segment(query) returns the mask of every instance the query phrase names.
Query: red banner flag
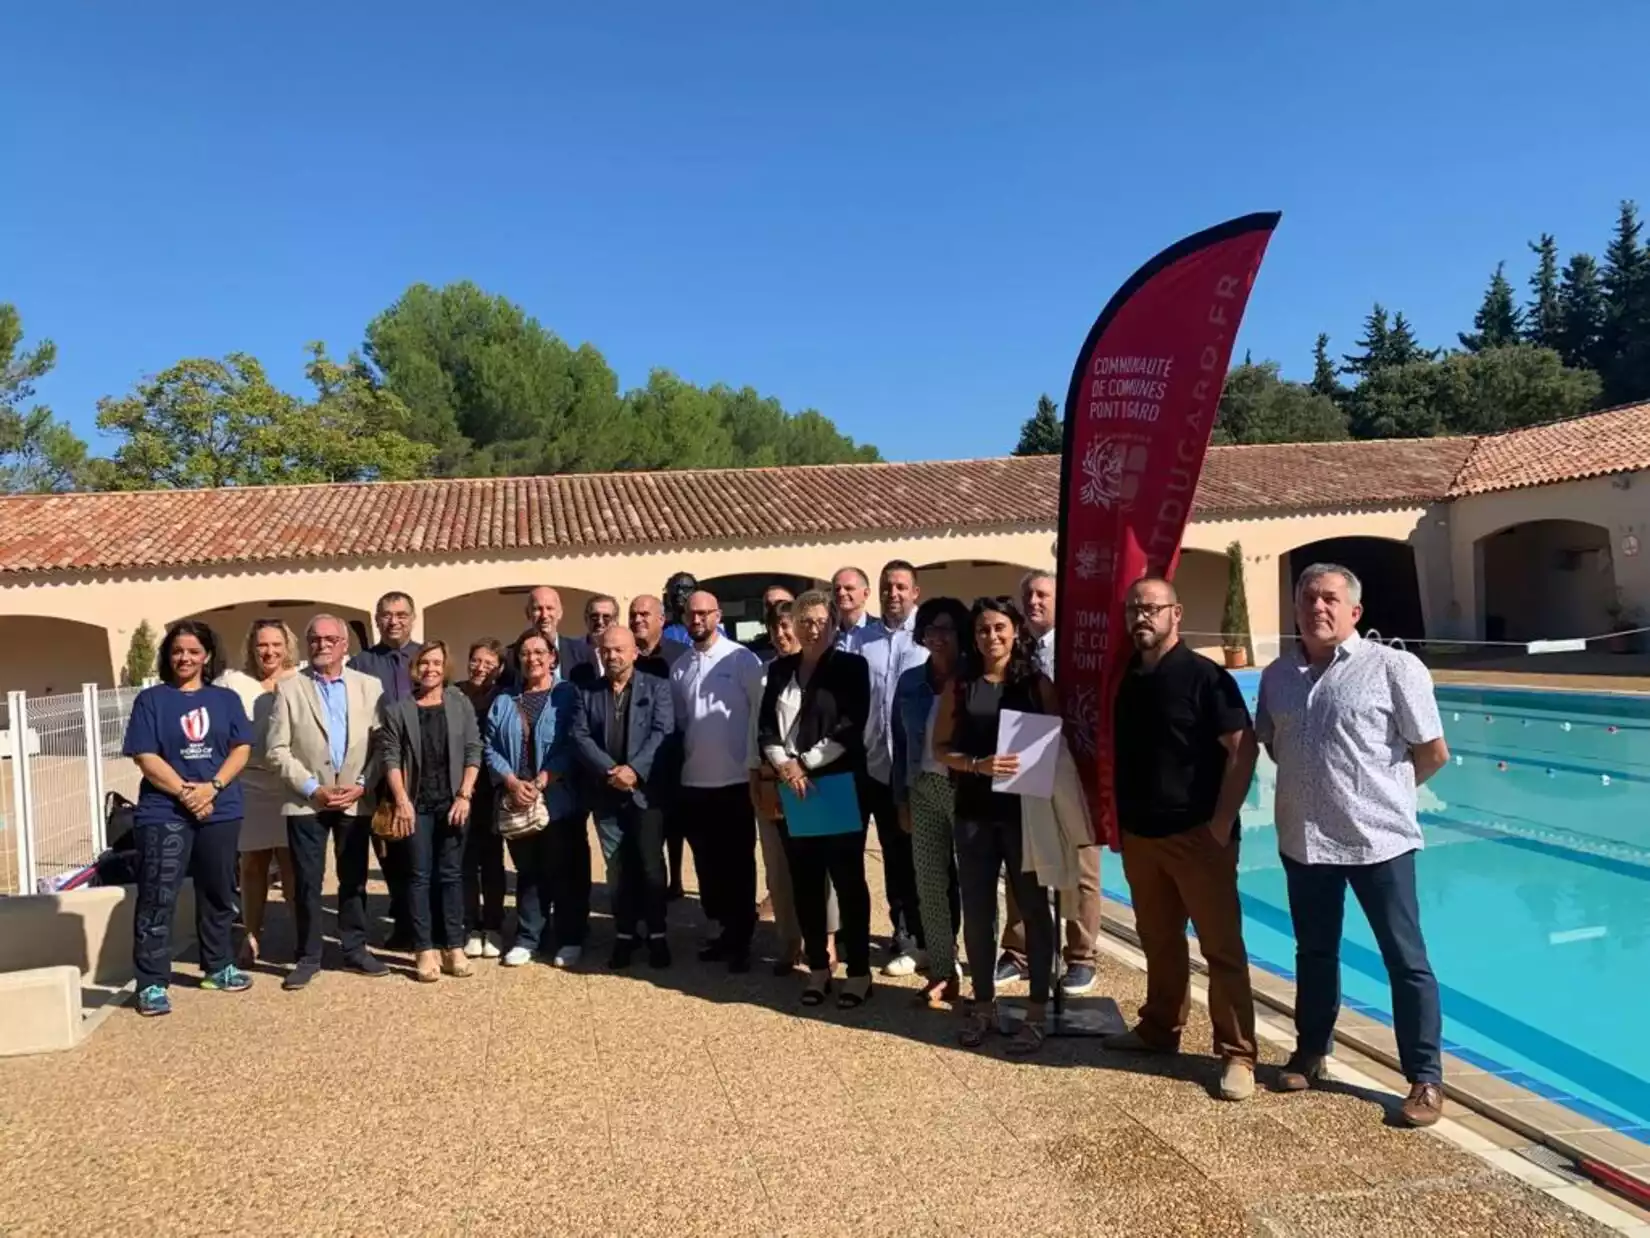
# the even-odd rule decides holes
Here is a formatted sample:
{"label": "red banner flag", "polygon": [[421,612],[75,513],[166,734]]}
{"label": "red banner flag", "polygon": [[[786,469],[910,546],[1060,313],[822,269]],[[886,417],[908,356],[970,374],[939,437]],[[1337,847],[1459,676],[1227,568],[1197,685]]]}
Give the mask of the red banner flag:
{"label": "red banner flag", "polygon": [[1132,650],[1121,610],[1129,587],[1144,574],[1173,577],[1241,317],[1279,213],[1262,213],[1235,219],[1182,240],[1143,265],[1112,298],[1090,331],[1075,365],[1066,403],[1058,544],[1056,675],[1074,755],[1089,794],[1096,840],[1118,847],[1112,780],[1115,692]]}

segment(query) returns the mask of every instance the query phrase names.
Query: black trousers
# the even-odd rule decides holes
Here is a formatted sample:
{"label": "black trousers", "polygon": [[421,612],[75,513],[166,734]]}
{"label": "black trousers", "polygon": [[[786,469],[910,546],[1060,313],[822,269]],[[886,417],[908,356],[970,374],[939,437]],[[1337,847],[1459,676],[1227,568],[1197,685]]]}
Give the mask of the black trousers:
{"label": "black trousers", "polygon": [[926,944],[922,922],[911,836],[901,829],[891,786],[862,773],[856,780],[862,823],[866,825],[874,818],[883,861],[885,890],[893,932],[894,953],[898,954],[924,948]]}
{"label": "black trousers", "polygon": [[236,889],[240,819],[210,824],[171,822],[146,824],[133,831],[137,848],[137,889],[134,916],[133,959],[138,991],[154,985],[167,986],[171,971],[171,929],[179,890],[186,876],[193,878],[197,937],[202,971],[210,975],[233,962],[232,933],[237,908]]}
{"label": "black trousers", "polygon": [[342,950],[346,958],[364,952],[367,946],[366,890],[371,834],[370,817],[330,811],[287,817],[288,843],[292,856],[296,885],[294,908],[298,964],[320,965],[322,954],[322,889],[326,865],[325,848],[330,835],[338,878],[338,932]]}
{"label": "black trousers", "polygon": [[588,930],[592,876],[586,814],[579,812],[550,822],[544,829],[525,837],[506,840],[516,869],[517,929],[513,945],[537,952],[543,950],[546,925],[552,928],[556,946],[583,946]]}
{"label": "black trousers", "polygon": [[463,944],[463,888],[462,864],[465,830],[448,825],[449,806],[431,813],[421,809],[416,813],[414,831],[408,838],[391,841],[390,852],[400,854],[408,878],[407,905],[412,927],[413,949],[419,951],[441,948],[460,948]]}
{"label": "black trousers", "polygon": [[954,821],[954,837],[961,888],[964,935],[975,1001],[994,1001],[997,938],[998,880],[1005,874],[1022,914],[1026,933],[1031,1002],[1047,1001],[1052,984],[1054,928],[1048,893],[1037,882],[1035,873],[1023,870],[1022,824],[978,819],[959,815]]}
{"label": "black trousers", "polygon": [[495,800],[491,785],[479,779],[472,803],[471,816],[464,833],[462,861],[462,892],[464,912],[464,926],[467,932],[501,932],[503,923],[506,888],[505,852],[504,841],[497,833],[494,822]]}
{"label": "black trousers", "polygon": [[865,830],[836,835],[794,837],[781,825],[792,888],[809,968],[823,971],[829,963],[829,935],[826,921],[829,890],[836,890],[840,919],[837,941],[850,977],[869,976],[871,899],[864,871]]}
{"label": "black trousers", "polygon": [[704,913],[720,925],[722,943],[733,953],[748,952],[756,924],[756,823],[747,782],[717,788],[681,787],[676,793],[676,807],[681,816],[685,833],[692,846]]}
{"label": "black trousers", "polygon": [[638,922],[643,922],[649,936],[662,936],[666,930],[667,883],[664,854],[664,813],[658,808],[638,808],[632,801],[623,804],[599,805],[595,813],[597,834],[603,850],[616,936],[623,938],[634,936]]}

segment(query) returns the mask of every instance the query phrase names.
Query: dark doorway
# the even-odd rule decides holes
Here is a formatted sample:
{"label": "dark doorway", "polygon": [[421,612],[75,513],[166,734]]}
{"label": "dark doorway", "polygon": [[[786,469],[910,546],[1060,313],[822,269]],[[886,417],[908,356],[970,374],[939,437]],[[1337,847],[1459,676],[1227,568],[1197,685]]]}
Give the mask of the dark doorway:
{"label": "dark doorway", "polygon": [[1287,560],[1289,575],[1284,591],[1291,600],[1288,625],[1291,631],[1296,630],[1293,618],[1293,587],[1301,572],[1315,563],[1333,563],[1346,567],[1358,576],[1363,586],[1361,632],[1377,631],[1384,640],[1397,636],[1408,642],[1426,638],[1414,552],[1409,543],[1371,537],[1351,536],[1323,540],[1291,550]]}

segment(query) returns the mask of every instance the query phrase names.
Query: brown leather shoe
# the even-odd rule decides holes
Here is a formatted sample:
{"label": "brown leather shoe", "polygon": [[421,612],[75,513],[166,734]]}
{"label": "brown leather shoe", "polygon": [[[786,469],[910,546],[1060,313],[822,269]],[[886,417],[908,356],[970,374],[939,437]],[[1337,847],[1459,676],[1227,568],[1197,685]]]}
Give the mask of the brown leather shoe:
{"label": "brown leather shoe", "polygon": [[1302,1092],[1327,1079],[1326,1058],[1294,1054],[1290,1058],[1277,1075],[1276,1090],[1283,1092]]}
{"label": "brown leather shoe", "polygon": [[473,968],[462,949],[447,949],[442,951],[441,969],[448,975],[457,978],[465,978],[473,975]]}
{"label": "brown leather shoe", "polygon": [[1438,1083],[1415,1083],[1401,1107],[1401,1117],[1405,1124],[1412,1127],[1429,1127],[1437,1123],[1443,1115],[1444,1095]]}

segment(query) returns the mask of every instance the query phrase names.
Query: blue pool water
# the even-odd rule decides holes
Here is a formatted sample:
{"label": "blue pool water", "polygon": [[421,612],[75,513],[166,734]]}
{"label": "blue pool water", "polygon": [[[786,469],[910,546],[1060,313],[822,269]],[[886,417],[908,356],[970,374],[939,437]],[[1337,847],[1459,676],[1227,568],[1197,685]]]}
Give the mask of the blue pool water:
{"label": "blue pool water", "polygon": [[[1442,993],[1447,1051],[1642,1139],[1650,1135],[1650,796],[1650,697],[1438,686],[1437,694],[1453,759],[1419,793],[1426,847],[1417,861],[1422,923]],[[1248,947],[1255,964],[1291,977],[1294,945],[1271,811],[1275,770],[1263,754],[1245,809],[1240,882]],[[1344,1001],[1376,1018],[1389,1018],[1390,996],[1376,943],[1350,894],[1342,956]],[[1119,865],[1105,865],[1107,893],[1125,895]],[[1253,708],[1258,674],[1238,675]]]}

